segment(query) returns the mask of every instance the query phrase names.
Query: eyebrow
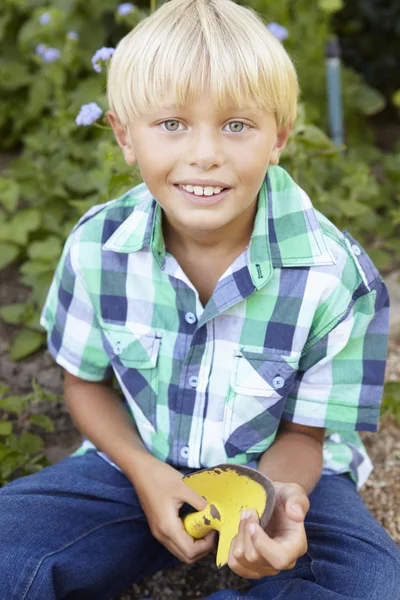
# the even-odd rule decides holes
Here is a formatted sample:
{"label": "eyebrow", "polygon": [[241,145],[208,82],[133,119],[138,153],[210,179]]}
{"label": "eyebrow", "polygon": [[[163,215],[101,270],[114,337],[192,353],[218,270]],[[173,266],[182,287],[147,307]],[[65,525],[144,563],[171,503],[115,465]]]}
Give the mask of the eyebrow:
{"label": "eyebrow", "polygon": [[[239,109],[232,106],[230,108],[229,106],[224,109],[227,112],[243,113],[250,112],[254,114],[262,114],[263,111],[256,106],[253,107],[247,106],[243,108]],[[166,104],[155,107],[154,111],[172,110],[173,111],[185,110],[185,106],[181,107],[170,103],[171,104]]]}

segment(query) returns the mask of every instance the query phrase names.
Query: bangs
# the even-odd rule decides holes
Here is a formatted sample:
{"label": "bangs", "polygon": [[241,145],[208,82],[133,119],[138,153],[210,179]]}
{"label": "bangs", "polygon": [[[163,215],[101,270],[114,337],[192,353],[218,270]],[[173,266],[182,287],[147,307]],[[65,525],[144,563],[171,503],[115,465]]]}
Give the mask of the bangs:
{"label": "bangs", "polygon": [[173,0],[164,5],[148,18],[143,21],[121,41],[112,57],[108,80],[108,95],[110,107],[125,128],[135,119],[163,105],[167,97],[173,96],[178,107],[183,107],[199,98],[203,94],[207,94],[218,108],[230,107],[239,110],[251,105],[274,115],[279,128],[292,124],[296,116],[298,89],[297,78],[293,64],[279,41],[275,39],[255,13],[228,0]]}

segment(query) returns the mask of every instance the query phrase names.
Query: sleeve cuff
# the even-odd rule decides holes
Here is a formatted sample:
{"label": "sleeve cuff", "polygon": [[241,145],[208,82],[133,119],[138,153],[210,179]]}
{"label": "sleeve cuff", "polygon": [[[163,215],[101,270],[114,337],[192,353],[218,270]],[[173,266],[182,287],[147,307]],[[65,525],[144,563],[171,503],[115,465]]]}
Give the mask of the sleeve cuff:
{"label": "sleeve cuff", "polygon": [[347,404],[342,404],[330,402],[326,404],[308,400],[288,397],[285,406],[282,416],[283,420],[307,426],[331,429],[334,431],[369,431],[374,432],[378,430],[379,421],[380,407],[376,405],[362,405],[350,406]]}

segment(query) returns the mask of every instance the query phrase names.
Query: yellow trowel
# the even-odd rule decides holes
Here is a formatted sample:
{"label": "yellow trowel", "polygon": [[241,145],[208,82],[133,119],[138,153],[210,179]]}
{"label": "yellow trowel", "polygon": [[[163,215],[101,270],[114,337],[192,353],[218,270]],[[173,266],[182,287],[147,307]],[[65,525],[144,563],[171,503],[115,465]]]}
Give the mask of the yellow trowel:
{"label": "yellow trowel", "polygon": [[255,469],[240,465],[222,464],[215,467],[198,471],[184,476],[183,481],[207,500],[207,507],[201,511],[190,513],[183,519],[185,529],[195,539],[203,538],[212,528],[219,532],[219,538],[216,562],[218,569],[228,562],[229,551],[232,540],[237,535],[242,510],[254,509],[258,515],[261,526],[264,530],[273,512],[275,500],[275,491],[272,481]]}

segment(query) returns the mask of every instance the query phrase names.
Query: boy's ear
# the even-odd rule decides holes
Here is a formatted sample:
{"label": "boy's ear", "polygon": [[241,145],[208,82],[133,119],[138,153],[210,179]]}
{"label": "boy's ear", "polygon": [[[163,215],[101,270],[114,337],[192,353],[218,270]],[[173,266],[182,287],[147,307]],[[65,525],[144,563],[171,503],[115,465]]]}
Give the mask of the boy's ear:
{"label": "boy's ear", "polygon": [[284,148],[286,144],[292,128],[292,126],[290,126],[284,129],[283,129],[278,133],[276,142],[271,155],[270,160],[270,164],[279,165],[280,155]]}
{"label": "boy's ear", "polygon": [[108,111],[106,115],[109,122],[114,132],[115,137],[117,142],[121,148],[126,162],[129,165],[134,165],[136,162],[136,156],[132,144],[131,138],[128,131],[123,127],[118,119],[115,114],[110,111]]}

